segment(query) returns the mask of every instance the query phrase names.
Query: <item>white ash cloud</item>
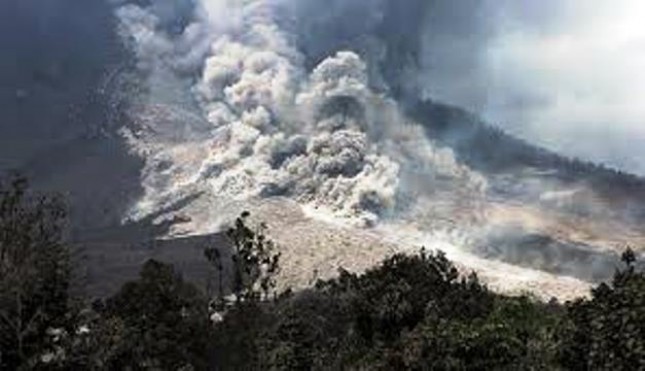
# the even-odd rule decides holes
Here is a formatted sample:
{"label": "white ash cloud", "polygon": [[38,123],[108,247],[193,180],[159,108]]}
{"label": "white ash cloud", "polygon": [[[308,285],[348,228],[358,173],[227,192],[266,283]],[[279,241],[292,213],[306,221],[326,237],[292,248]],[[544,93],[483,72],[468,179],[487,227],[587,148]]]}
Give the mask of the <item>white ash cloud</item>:
{"label": "white ash cloud", "polygon": [[[125,5],[117,11],[124,37],[132,41],[145,69],[156,71],[191,87],[173,94],[191,94],[209,128],[185,141],[172,141],[155,134],[154,122],[146,121],[152,128],[145,133],[130,133],[133,146],[146,153],[147,165],[143,181],[147,193],[134,210],[132,217],[140,217],[168,206],[173,201],[188,195],[202,192],[237,200],[275,196],[287,196],[301,203],[329,210],[341,217],[358,218],[372,223],[385,216],[393,215],[405,206],[400,202],[412,190],[421,196],[430,195],[443,179],[452,179],[451,185],[468,190],[478,198],[486,184],[481,177],[457,163],[451,151],[437,148],[427,140],[421,128],[401,115],[395,102],[370,88],[371,71],[359,54],[337,49],[309,72],[305,66],[305,58],[297,48],[294,38],[275,21],[278,2],[268,1],[233,2],[204,0],[195,9],[192,23],[187,24],[183,33],[173,34],[164,30],[154,8]],[[152,84],[150,96],[159,95]],[[204,53],[204,42],[210,46]]]}
{"label": "white ash cloud", "polygon": [[645,79],[644,28],[641,21],[645,15],[645,7],[640,0],[538,0],[408,0],[404,2],[393,0],[300,0],[282,2],[286,10],[282,22],[297,31],[299,45],[314,63],[338,48],[351,48],[368,61],[372,86],[384,89],[381,76],[391,88],[402,89],[416,98],[419,93],[426,98],[467,108],[511,133],[560,153],[606,164],[639,174],[645,174],[645,151],[642,143],[645,139],[645,113],[643,102]]}

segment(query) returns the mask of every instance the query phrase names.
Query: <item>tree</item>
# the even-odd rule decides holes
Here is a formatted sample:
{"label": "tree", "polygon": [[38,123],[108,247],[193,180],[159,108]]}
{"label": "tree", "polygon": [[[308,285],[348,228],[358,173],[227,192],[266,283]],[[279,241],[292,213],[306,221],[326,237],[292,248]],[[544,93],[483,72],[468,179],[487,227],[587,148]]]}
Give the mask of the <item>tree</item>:
{"label": "tree", "polygon": [[[276,286],[275,277],[279,271],[279,264],[280,254],[275,252],[276,248],[274,242],[267,238],[266,233],[268,226],[262,222],[254,230],[246,224],[251,213],[243,212],[235,221],[234,226],[229,229],[226,234],[231,243],[233,251],[230,257],[230,267],[232,279],[230,289],[234,303],[238,305],[243,302],[256,302],[263,299],[268,299]],[[227,267],[223,261],[222,254],[216,246],[205,249],[205,256],[218,272],[218,283],[219,287],[218,301],[224,302],[224,290],[222,283],[224,277],[223,273]]]}
{"label": "tree", "polygon": [[101,339],[90,358],[99,362],[98,366],[108,369],[162,369],[175,370],[190,367],[194,369],[205,369],[207,362],[207,351],[210,329],[206,299],[196,287],[184,281],[180,275],[176,273],[172,266],[153,260],[144,263],[138,280],[126,283],[117,294],[107,300],[104,308],[98,310],[102,317],[90,331]]}
{"label": "tree", "polygon": [[589,369],[605,369],[620,370],[645,369],[645,274],[636,267],[636,254],[629,248],[621,257],[625,267],[617,271],[611,284],[603,283],[593,289],[591,299],[579,299],[568,305],[568,317],[571,322],[563,336],[566,340],[562,350],[563,364],[572,369],[584,370]]}
{"label": "tree", "polygon": [[27,180],[16,176],[3,186],[0,185],[0,366],[9,369],[35,367],[47,353],[54,351],[53,335],[68,326],[66,322],[69,308],[69,298],[70,270],[68,246],[63,243],[63,234],[65,226],[65,207],[58,198],[38,195],[28,191]]}
{"label": "tree", "polygon": [[[215,329],[217,335],[214,340],[214,363],[224,369],[255,368],[259,366],[257,341],[261,331],[266,327],[267,314],[265,308],[270,308],[275,297],[276,277],[279,271],[280,254],[276,252],[276,245],[266,236],[267,226],[264,222],[253,228],[248,225],[249,213],[244,211],[235,221],[234,225],[225,232],[232,248],[230,256],[226,256],[216,247],[208,247],[204,252],[206,257],[218,272],[218,296],[210,302],[211,318],[220,320]],[[225,273],[230,273],[230,286],[225,288],[223,284]]]}
{"label": "tree", "polygon": [[442,253],[430,254],[423,251],[417,255],[410,256],[399,254],[386,259],[381,265],[359,275],[342,270],[338,278],[317,283],[315,287],[292,295],[281,296],[265,305],[259,315],[253,316],[253,327],[242,327],[237,316],[226,315],[222,324],[226,332],[253,342],[253,356],[241,357],[226,365],[234,369],[372,369],[376,370],[409,369],[558,369],[556,329],[563,314],[528,297],[508,297],[491,292],[479,282],[476,275],[460,276],[453,264]]}

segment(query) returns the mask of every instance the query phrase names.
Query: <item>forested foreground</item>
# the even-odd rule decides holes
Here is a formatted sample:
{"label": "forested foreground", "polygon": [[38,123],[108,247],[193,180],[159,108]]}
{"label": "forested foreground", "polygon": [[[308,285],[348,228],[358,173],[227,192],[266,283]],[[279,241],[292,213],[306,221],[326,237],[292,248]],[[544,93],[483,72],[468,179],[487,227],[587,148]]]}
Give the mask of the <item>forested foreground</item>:
{"label": "forested foreground", "polygon": [[72,295],[74,255],[65,241],[65,209],[59,199],[30,193],[24,181],[16,178],[0,189],[0,369],[88,370],[325,369],[394,370],[398,369],[441,370],[543,370],[645,370],[645,278],[631,249],[622,254],[624,266],[616,272],[612,281],[594,288],[589,298],[564,303],[542,302],[529,296],[513,297],[493,293],[473,274],[463,277],[443,254],[421,251],[415,255],[395,255],[361,275],[341,270],[337,279],[319,282],[302,292],[275,292],[275,278],[280,266],[280,256],[262,226],[251,226],[245,212],[227,233],[233,250],[225,253],[216,246],[206,248],[204,256],[212,265],[215,282],[219,282],[209,295],[189,283],[170,265],[150,260],[142,267],[139,279],[125,284],[114,296],[96,301]]}

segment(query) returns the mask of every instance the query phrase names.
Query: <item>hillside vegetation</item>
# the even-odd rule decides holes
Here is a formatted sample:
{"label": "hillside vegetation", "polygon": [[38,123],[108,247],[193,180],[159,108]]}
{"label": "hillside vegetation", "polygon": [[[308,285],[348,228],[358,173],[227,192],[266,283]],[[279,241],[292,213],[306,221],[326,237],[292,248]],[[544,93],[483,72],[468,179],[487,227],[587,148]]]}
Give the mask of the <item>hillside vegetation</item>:
{"label": "hillside vegetation", "polygon": [[596,286],[589,297],[566,303],[542,302],[530,296],[506,296],[491,291],[477,279],[476,272],[464,277],[442,253],[422,250],[416,255],[393,255],[378,266],[358,275],[341,269],[336,279],[318,282],[301,292],[275,292],[275,276],[280,266],[279,250],[265,234],[265,227],[248,225],[248,213],[241,214],[227,234],[233,248],[225,253],[220,246],[206,247],[204,257],[211,265],[215,284],[207,294],[189,283],[170,265],[152,260],[143,265],[139,278],[124,285],[115,295],[89,303],[87,299],[73,294],[74,278],[70,269],[75,259],[65,242],[65,209],[57,199],[31,193],[19,178],[5,185],[0,192],[0,369],[96,370],[317,369],[391,370],[395,369],[430,370],[525,370],[626,370],[645,369],[645,274],[637,268],[636,256],[630,249],[623,254],[623,264],[611,281]]}

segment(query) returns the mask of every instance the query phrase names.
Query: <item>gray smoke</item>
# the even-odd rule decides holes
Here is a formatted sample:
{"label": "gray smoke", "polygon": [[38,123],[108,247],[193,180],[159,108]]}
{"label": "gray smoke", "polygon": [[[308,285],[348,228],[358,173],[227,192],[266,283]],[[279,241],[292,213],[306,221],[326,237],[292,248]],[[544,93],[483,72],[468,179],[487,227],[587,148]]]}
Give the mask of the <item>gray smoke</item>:
{"label": "gray smoke", "polygon": [[[635,0],[605,1],[568,0],[567,1],[483,1],[483,10],[474,30],[455,39],[442,40],[442,36],[428,36],[423,47],[420,71],[426,76],[426,96],[468,108],[508,131],[532,142],[566,155],[602,163],[638,174],[645,174],[644,152],[641,144],[645,138],[643,100],[645,55],[642,46],[645,41],[645,32],[641,20],[645,13],[643,3]],[[460,12],[472,12],[467,7]]]}
{"label": "gray smoke", "polygon": [[[604,215],[604,207],[575,186],[545,182],[545,176],[535,176],[535,190],[519,190],[519,206],[491,197],[495,192],[487,193],[487,180],[457,160],[453,152],[430,141],[422,127],[402,114],[402,105],[422,99],[442,100],[488,114],[499,108],[491,97],[491,71],[505,36],[513,35],[514,22],[533,22],[522,31],[548,35],[561,21],[553,18],[555,3],[545,3],[543,7],[492,2],[412,1],[377,0],[333,1],[295,0],[250,1],[205,0],[182,6],[161,6],[154,2],[121,4],[116,11],[121,35],[138,57],[138,67],[146,82],[146,93],[140,96],[130,115],[140,124],[135,130],[122,130],[131,145],[146,161],[142,179],[145,194],[127,216],[137,220],[174,207],[178,200],[192,200],[189,218],[196,217],[183,232],[205,233],[217,230],[230,210],[275,197],[285,197],[298,203],[308,214],[374,228],[406,243],[429,243],[447,250],[456,260],[484,268],[490,263],[467,252],[527,266],[589,279],[601,277],[616,257],[595,252],[583,242],[570,244],[571,230],[546,221],[559,213]],[[534,109],[532,99],[512,101],[513,95],[526,93],[519,77],[498,96],[516,111]],[[508,173],[509,185],[494,177],[491,184],[505,189],[499,194],[513,194],[513,187],[533,187],[532,180],[519,173]],[[172,12],[182,21],[173,22]],[[507,235],[509,244],[499,243]]]}
{"label": "gray smoke", "polygon": [[[405,190],[413,188],[409,184],[423,179],[427,195],[443,184],[436,179],[450,179],[462,189],[480,196],[484,186],[483,178],[457,163],[450,150],[436,148],[425,136],[422,129],[402,116],[395,102],[373,88],[372,81],[379,77],[357,53],[340,49],[322,58],[310,71],[307,67],[307,56],[302,53],[290,28],[281,26],[280,19],[288,2],[249,1],[245,2],[204,1],[194,8],[193,22],[187,23],[182,33],[172,33],[167,30],[155,6],[124,5],[117,10],[122,33],[141,60],[140,69],[149,74],[150,90],[149,103],[180,105],[182,109],[190,109],[190,103],[163,96],[170,85],[190,96],[208,127],[203,133],[171,143],[160,135],[128,133],[132,143],[148,160],[144,181],[147,194],[131,216],[141,217],[193,192],[209,192],[217,196],[240,200],[277,195],[290,197],[301,203],[323,208],[341,217],[357,217],[371,223],[398,210],[397,199],[406,198]],[[156,123],[150,121],[150,133],[159,132]]]}
{"label": "gray smoke", "polygon": [[[514,134],[560,153],[606,164],[634,173],[645,174],[641,142],[645,139],[642,97],[644,57],[641,46],[645,39],[645,32],[640,22],[645,10],[638,0],[622,0],[614,2],[576,0],[554,1],[452,1],[438,0],[401,2],[384,0],[328,1],[303,0],[286,4],[282,23],[295,30],[301,48],[311,63],[316,63],[337,48],[349,48],[368,61],[373,84],[378,88],[390,87],[399,95],[404,93],[465,107]],[[381,77],[387,82],[381,85]]]}
{"label": "gray smoke", "polygon": [[[633,123],[625,132],[638,130],[637,92],[629,96],[612,66],[626,58],[617,51],[598,61],[597,55],[608,43],[629,51],[626,45],[638,39],[638,27],[630,22],[618,22],[623,28],[609,32],[602,17],[574,2],[541,2],[417,0],[266,0],[248,1],[218,0],[112,0],[119,38],[133,55],[135,73],[126,74],[112,28],[114,19],[106,15],[106,3],[100,0],[77,6],[68,0],[45,2],[8,0],[0,5],[0,51],[16,50],[0,60],[0,95],[5,112],[0,130],[1,158],[32,157],[29,148],[66,143],[69,138],[83,138],[108,122],[118,122],[131,150],[145,159],[141,181],[145,192],[127,216],[138,219],[190,203],[189,214],[197,209],[194,233],[210,232],[219,226],[198,211],[213,209],[210,216],[224,218],[223,204],[235,209],[276,197],[289,198],[309,213],[376,227],[372,231],[389,230],[394,239],[407,232],[425,242],[426,232],[442,227],[481,221],[491,203],[484,179],[457,160],[451,151],[428,140],[423,129],[401,113],[401,105],[424,98],[455,103],[488,116],[514,132],[547,144],[563,143],[574,153],[591,152],[600,159],[614,151],[610,140],[600,149],[596,134],[608,127],[604,122]],[[575,214],[600,214],[606,208],[576,184],[563,190],[560,184],[545,184],[541,175],[535,180],[534,204]],[[569,270],[563,270],[560,241],[548,241],[544,261],[518,250],[494,240],[485,254],[570,275],[589,260],[584,256]],[[85,106],[112,106],[108,84],[127,97],[131,124]],[[113,162],[86,162],[87,153],[102,153],[91,148],[86,152],[65,151],[58,161],[67,164],[74,155],[85,166],[69,168],[77,174],[97,174],[77,169],[123,168]],[[591,80],[576,56],[585,56],[601,78]],[[525,239],[523,229],[512,240],[528,246],[544,242],[542,237]],[[597,3],[613,19],[631,20],[620,9],[609,11]],[[500,225],[519,215],[501,207]],[[116,191],[105,198],[107,207],[128,191]],[[561,134],[567,127],[577,134],[570,143]],[[510,187],[522,188],[515,174],[508,174]],[[477,237],[466,227],[466,237],[455,231],[457,240]],[[603,122],[582,129],[571,122]],[[626,164],[634,148],[626,147],[621,163]],[[545,221],[548,216],[530,214],[526,219]],[[127,84],[138,87],[133,92],[119,89]],[[500,240],[511,234],[502,227]],[[93,204],[97,193],[87,190]],[[598,110],[587,111],[591,101]],[[117,152],[109,143],[106,152]],[[50,167],[44,160],[38,169]],[[490,182],[499,188],[498,178]]]}

